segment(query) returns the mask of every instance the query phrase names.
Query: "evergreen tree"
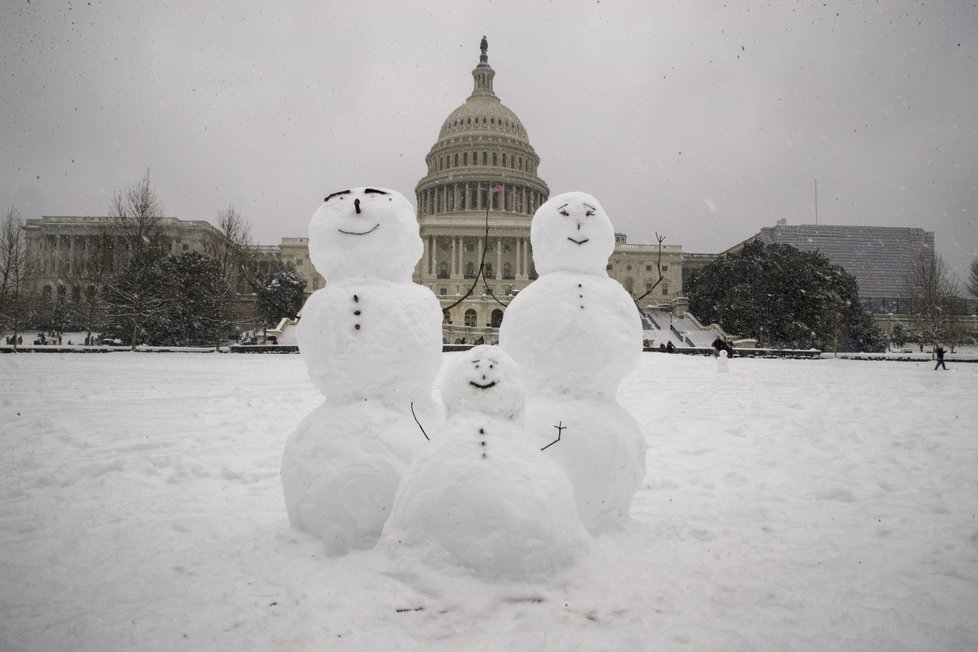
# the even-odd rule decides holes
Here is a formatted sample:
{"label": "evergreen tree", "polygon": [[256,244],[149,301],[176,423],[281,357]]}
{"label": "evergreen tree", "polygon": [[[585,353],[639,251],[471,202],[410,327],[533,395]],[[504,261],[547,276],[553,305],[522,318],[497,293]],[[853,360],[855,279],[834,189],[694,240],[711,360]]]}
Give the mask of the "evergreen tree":
{"label": "evergreen tree", "polygon": [[253,282],[258,301],[258,311],[266,330],[268,326],[277,324],[281,319],[286,317],[294,319],[300,311],[304,301],[304,290],[307,282],[295,272],[294,267],[280,263],[275,263],[269,271],[258,275]]}
{"label": "evergreen tree", "polygon": [[842,268],[832,264],[820,252],[804,252],[787,245],[767,245],[761,242],[746,244],[738,253],[723,255],[695,275],[691,281],[689,295],[691,311],[704,321],[719,323],[726,331],[759,338],[762,346],[829,349],[882,350],[885,340],[881,330],[860,304],[856,280]]}

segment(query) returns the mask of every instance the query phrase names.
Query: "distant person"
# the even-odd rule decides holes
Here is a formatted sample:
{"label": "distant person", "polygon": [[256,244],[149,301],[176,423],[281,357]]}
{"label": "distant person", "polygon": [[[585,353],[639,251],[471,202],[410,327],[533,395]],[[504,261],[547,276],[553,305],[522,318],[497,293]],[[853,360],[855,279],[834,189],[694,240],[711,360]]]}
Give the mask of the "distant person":
{"label": "distant person", "polygon": [[713,342],[711,346],[712,346],[715,351],[714,356],[719,357],[721,351],[725,349],[725,344],[722,338],[718,336]]}
{"label": "distant person", "polygon": [[727,358],[733,358],[733,347],[730,341],[724,341],[723,347],[726,352]]}
{"label": "distant person", "polygon": [[945,354],[945,350],[941,344],[938,344],[935,351],[937,362],[935,366],[934,370],[936,370],[940,367],[947,371],[944,358]]}
{"label": "distant person", "polygon": [[676,353],[676,348],[672,342],[673,341],[669,340],[666,345],[666,349],[668,353]]}

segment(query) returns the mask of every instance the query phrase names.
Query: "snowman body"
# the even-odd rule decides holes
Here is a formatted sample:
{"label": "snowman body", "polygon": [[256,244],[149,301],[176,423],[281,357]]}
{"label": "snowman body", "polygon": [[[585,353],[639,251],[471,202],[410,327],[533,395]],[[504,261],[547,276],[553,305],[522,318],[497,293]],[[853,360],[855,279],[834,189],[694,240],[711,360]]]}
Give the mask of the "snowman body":
{"label": "snowman body", "polygon": [[441,309],[432,292],[411,282],[411,271],[423,251],[413,210],[402,194],[383,189],[355,188],[328,196],[310,223],[310,256],[328,284],[306,300],[297,329],[299,348],[315,386],[324,394],[324,403],[305,418],[287,440],[282,463],[282,481],[290,524],[323,538],[330,555],[373,547],[380,535],[403,471],[426,442],[413,420],[412,408],[432,424],[441,420],[430,394],[441,360]]}
{"label": "snowman body", "polygon": [[618,528],[627,521],[629,506],[645,475],[645,444],[639,426],[616,401],[619,382],[634,369],[642,349],[641,320],[633,301],[621,285],[607,276],[606,263],[614,247],[614,228],[594,197],[577,192],[554,196],[538,209],[531,225],[531,240],[539,278],[517,296],[507,309],[500,331],[500,344],[523,369],[531,391],[526,402],[526,428],[534,442],[543,445],[552,440],[555,427],[561,431],[561,441],[545,451],[561,466],[572,482],[581,519],[593,535]]}

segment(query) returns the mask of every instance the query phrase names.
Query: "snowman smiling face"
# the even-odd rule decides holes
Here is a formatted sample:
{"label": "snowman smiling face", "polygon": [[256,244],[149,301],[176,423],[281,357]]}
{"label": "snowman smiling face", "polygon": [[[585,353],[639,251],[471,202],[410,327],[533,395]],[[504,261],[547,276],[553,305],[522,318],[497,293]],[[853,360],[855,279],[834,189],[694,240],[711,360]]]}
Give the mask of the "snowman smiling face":
{"label": "snowman smiling face", "polygon": [[442,398],[449,416],[464,412],[476,412],[511,419],[522,419],[525,392],[517,365],[507,354],[497,347],[481,345],[461,354],[447,369],[442,384]]}
{"label": "snowman smiling face", "polygon": [[312,261],[318,271],[329,280],[339,280],[345,278],[377,278],[387,280],[408,281],[415,264],[422,254],[422,246],[414,210],[404,197],[396,191],[374,187],[355,187],[328,194],[311,220],[309,230],[309,250]]}
{"label": "snowman smiling face", "polygon": [[614,228],[599,203],[590,195],[579,192],[571,192],[555,196],[543,204],[536,212],[531,224],[531,240],[536,270],[542,274],[560,270],[595,274],[605,273],[608,258],[614,250]]}

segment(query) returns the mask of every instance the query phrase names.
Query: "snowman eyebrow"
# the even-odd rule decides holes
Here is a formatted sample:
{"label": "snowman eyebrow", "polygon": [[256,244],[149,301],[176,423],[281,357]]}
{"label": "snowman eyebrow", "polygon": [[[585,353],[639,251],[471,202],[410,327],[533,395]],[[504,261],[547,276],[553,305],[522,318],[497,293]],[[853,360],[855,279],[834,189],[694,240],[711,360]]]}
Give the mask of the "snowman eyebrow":
{"label": "snowman eyebrow", "polygon": [[382,190],[375,189],[371,188],[366,188],[364,191],[365,194],[375,194],[388,195],[389,193]]}
{"label": "snowman eyebrow", "polygon": [[351,192],[348,188],[347,190],[341,191],[336,192],[332,193],[325,197],[324,202],[326,202],[333,197],[341,195],[350,194]]}
{"label": "snowman eyebrow", "polygon": [[557,210],[558,210],[562,209],[568,205],[568,203],[565,203],[557,208]]}
{"label": "snowman eyebrow", "polygon": [[592,206],[585,203],[583,205],[588,208],[592,210],[596,210],[596,208]]}

